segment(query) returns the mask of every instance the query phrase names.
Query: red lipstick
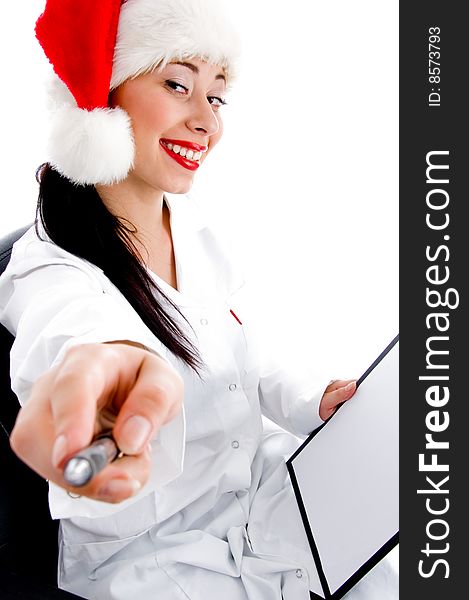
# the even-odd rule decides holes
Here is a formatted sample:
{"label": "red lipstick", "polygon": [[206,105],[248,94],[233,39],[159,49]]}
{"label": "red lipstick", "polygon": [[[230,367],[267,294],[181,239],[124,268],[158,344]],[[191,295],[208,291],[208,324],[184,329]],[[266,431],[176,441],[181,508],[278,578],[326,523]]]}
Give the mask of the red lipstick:
{"label": "red lipstick", "polygon": [[191,171],[196,171],[200,167],[200,163],[186,158],[180,155],[175,153],[166,146],[165,144],[171,143],[170,144],[182,146],[190,149],[196,152],[200,152],[204,151],[207,147],[196,144],[191,142],[187,142],[180,140],[174,140],[160,139],[160,145],[169,156],[179,164],[185,168]]}
{"label": "red lipstick", "polygon": [[205,152],[208,148],[208,146],[203,146],[196,143],[184,140],[176,140],[163,138],[159,141],[169,144],[177,145],[194,150],[196,152],[200,151],[201,152]]}

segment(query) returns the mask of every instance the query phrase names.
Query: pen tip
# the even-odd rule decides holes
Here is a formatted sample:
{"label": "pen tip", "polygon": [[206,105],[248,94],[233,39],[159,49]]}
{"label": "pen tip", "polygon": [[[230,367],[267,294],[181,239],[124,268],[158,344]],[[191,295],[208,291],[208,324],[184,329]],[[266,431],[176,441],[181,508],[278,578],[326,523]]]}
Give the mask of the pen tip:
{"label": "pen tip", "polygon": [[76,487],[85,485],[92,477],[93,474],[91,466],[88,460],[81,458],[76,458],[74,457],[69,460],[65,466],[64,471],[64,478],[68,484]]}

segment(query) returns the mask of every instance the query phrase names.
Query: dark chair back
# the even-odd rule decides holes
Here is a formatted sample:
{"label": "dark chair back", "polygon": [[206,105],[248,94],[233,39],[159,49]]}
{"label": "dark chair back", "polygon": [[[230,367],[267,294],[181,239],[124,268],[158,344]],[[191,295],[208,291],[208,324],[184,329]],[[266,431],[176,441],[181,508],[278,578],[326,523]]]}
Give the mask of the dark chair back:
{"label": "dark chair back", "polygon": [[[0,597],[4,600],[16,598],[32,599],[77,598],[77,597],[57,589],[57,561],[58,555],[57,538],[58,522],[51,520],[47,499],[49,485],[15,456],[10,447],[9,437],[18,413],[19,405],[17,398],[11,389],[9,370],[10,360],[9,356],[14,337],[0,324],[0,580]],[[15,231],[0,240],[0,274],[4,271],[10,259],[13,244],[30,226]]]}

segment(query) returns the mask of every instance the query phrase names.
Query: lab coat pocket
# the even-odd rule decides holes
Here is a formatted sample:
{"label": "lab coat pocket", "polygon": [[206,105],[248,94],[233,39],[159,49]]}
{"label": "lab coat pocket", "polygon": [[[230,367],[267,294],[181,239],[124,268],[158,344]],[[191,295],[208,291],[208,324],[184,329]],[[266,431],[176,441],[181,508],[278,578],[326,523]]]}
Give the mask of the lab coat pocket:
{"label": "lab coat pocket", "polygon": [[155,494],[148,494],[125,509],[118,513],[98,518],[87,518],[63,519],[60,524],[59,535],[59,582],[63,583],[80,581],[84,583],[96,580],[98,571],[106,565],[113,568],[127,558],[138,554],[142,555],[148,551],[152,546],[149,540],[148,532],[154,525],[156,521]]}
{"label": "lab coat pocket", "polygon": [[60,567],[59,572],[62,583],[72,582],[76,583],[86,577],[90,580],[94,581],[99,578],[99,571],[108,565],[112,565],[114,570],[119,562],[121,563],[138,554],[138,546],[143,546],[148,538],[147,532],[125,538],[102,541],[62,545],[59,560]]}
{"label": "lab coat pocket", "polygon": [[242,377],[242,385],[245,390],[258,386],[260,373],[259,366],[259,350],[257,340],[252,321],[249,317],[247,309],[243,309],[242,302],[238,299],[238,294],[233,294],[227,301],[229,316],[231,322],[231,326],[237,328],[238,334],[241,340],[240,345],[243,351],[243,355],[241,363],[242,367],[241,373]]}

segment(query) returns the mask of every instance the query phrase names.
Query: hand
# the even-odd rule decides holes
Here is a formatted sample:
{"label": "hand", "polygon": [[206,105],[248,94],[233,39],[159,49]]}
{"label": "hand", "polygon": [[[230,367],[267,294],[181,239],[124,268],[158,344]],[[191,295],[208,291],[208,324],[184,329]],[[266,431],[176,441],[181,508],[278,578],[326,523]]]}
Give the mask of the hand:
{"label": "hand", "polygon": [[324,393],[320,402],[319,413],[320,418],[325,421],[335,412],[338,405],[350,399],[354,394],[356,390],[356,380],[334,380],[329,384]]}
{"label": "hand", "polygon": [[[24,462],[43,477],[74,493],[95,499],[115,503],[134,495],[148,479],[150,464],[149,441],[155,437],[160,427],[172,419],[182,407],[183,383],[177,372],[164,360],[140,347],[124,343],[78,345],[68,351],[61,363],[47,372],[37,380],[27,403],[20,411],[10,439],[13,450]],[[89,444],[95,435],[111,428],[119,449],[127,455],[108,465],[83,487],[73,488],[63,480],[63,468],[68,458]]]}

